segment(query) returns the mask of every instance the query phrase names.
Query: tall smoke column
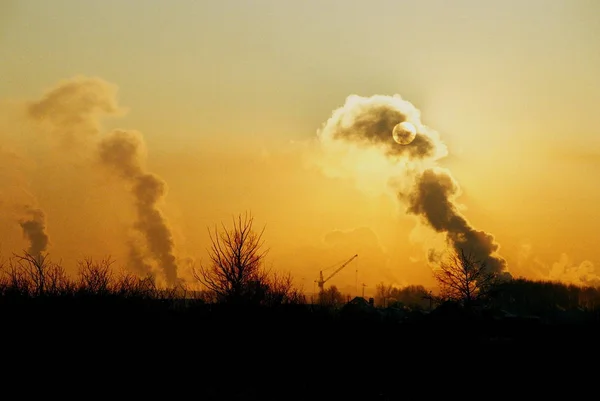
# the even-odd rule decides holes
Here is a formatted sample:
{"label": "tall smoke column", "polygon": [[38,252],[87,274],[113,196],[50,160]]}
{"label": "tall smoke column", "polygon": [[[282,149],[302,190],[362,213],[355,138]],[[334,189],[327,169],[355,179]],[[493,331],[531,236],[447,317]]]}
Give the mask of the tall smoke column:
{"label": "tall smoke column", "polygon": [[[435,231],[446,234],[446,239],[456,250],[463,249],[485,263],[490,271],[497,273],[504,272],[506,268],[506,261],[496,253],[499,247],[491,234],[474,229],[458,210],[454,199],[461,193],[458,185],[448,170],[438,167],[436,161],[448,154],[448,150],[437,133],[421,123],[419,110],[398,95],[390,96],[377,95],[370,97],[350,95],[342,107],[338,108],[318,132],[318,138],[325,157],[334,160],[325,163],[324,168],[329,169],[337,162],[346,165],[343,174],[361,175],[366,170],[375,170],[395,192],[399,201],[407,205],[406,212],[418,216]],[[394,139],[392,133],[397,125],[403,122],[411,123],[416,129],[416,136],[409,144],[398,144]]]}
{"label": "tall smoke column", "polygon": [[[119,106],[117,99],[118,86],[96,77],[77,76],[63,81],[47,91],[39,100],[28,103],[26,111],[29,118],[50,134],[53,139],[58,138],[63,146],[57,154],[59,163],[67,159],[71,162],[75,161],[84,165],[89,162],[88,152],[97,152],[98,136],[101,131],[101,118],[121,115],[128,110]],[[164,272],[168,283],[175,283],[177,276],[177,270],[173,253],[173,243],[170,231],[163,216],[155,205],[165,192],[165,183],[158,177],[143,170],[140,160],[143,143],[140,135],[134,132],[119,131],[100,141],[101,158],[103,163],[112,167],[130,183],[136,200],[137,218],[135,227],[145,238],[152,258],[160,264]],[[151,267],[145,260],[143,252],[131,240],[129,258],[132,267],[142,274],[150,273]]]}
{"label": "tall smoke column", "polygon": [[[155,175],[144,171],[141,164],[141,153],[143,149],[143,141],[141,136],[138,132],[117,130],[101,141],[99,145],[99,153],[102,163],[114,169],[132,185],[132,192],[136,200],[137,220],[134,227],[145,237],[150,253],[163,270],[167,283],[172,286],[177,281],[177,270],[176,259],[173,253],[174,246],[171,232],[164,217],[155,204],[165,195],[166,187],[164,181]],[[136,261],[145,266],[137,253]]]}
{"label": "tall smoke column", "polygon": [[28,251],[28,253],[36,259],[41,258],[42,254],[47,248],[49,242],[49,238],[46,232],[45,221],[45,215],[42,210],[33,208],[28,208],[27,211],[30,216],[28,219],[21,219],[19,223],[22,229],[24,235],[28,240],[30,244]]}
{"label": "tall smoke column", "polygon": [[126,110],[118,108],[117,99],[118,87],[99,78],[79,76],[61,82],[55,87],[46,92],[40,100],[28,104],[27,111],[30,118],[49,127],[52,131],[62,139],[64,145],[71,146],[77,145],[81,146],[85,145],[91,136],[98,134],[100,130],[99,121],[102,116],[118,115]]}
{"label": "tall smoke column", "polygon": [[496,273],[503,272],[507,266],[504,259],[494,254],[499,248],[492,235],[482,231],[474,229],[456,208],[454,201],[459,192],[458,185],[447,170],[431,168],[424,171],[418,179],[413,192],[408,195],[409,206],[407,212],[420,216],[437,232],[445,232],[449,241],[454,247],[457,252],[464,250],[471,253],[478,260],[485,261],[489,270]]}

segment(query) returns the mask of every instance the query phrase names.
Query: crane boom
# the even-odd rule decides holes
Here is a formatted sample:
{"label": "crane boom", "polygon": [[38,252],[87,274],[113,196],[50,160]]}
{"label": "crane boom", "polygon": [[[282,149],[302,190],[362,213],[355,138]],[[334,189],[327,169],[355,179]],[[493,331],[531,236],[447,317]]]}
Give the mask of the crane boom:
{"label": "crane boom", "polygon": [[319,279],[317,282],[320,291],[323,291],[323,287],[325,283],[326,282],[334,276],[357,257],[358,257],[358,254],[355,254],[355,255],[345,262],[339,267],[331,274],[325,279],[323,278],[323,274],[322,269],[320,272]]}

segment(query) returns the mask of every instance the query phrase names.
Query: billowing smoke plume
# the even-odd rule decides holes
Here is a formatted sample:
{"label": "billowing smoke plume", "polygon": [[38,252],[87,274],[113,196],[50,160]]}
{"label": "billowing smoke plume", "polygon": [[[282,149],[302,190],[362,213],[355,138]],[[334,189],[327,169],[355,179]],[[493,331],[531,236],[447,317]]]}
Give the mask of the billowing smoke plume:
{"label": "billowing smoke plume", "polygon": [[560,257],[559,261],[552,264],[548,275],[550,280],[563,282],[580,286],[591,287],[600,287],[600,274],[591,261],[587,260],[582,261],[579,265],[572,261],[567,254],[563,253]]}
{"label": "billowing smoke plume", "polygon": [[420,216],[437,232],[447,233],[448,240],[454,247],[457,252],[464,250],[471,253],[475,259],[485,261],[491,272],[502,272],[505,268],[505,260],[493,254],[498,250],[499,246],[494,240],[493,236],[483,231],[475,230],[460,213],[454,204],[454,200],[459,192],[459,187],[447,170],[431,168],[424,171],[415,185],[415,190],[408,195],[409,206],[407,212]]}
{"label": "billowing smoke plume", "polygon": [[30,117],[36,121],[46,126],[67,145],[84,145],[90,136],[98,133],[100,129],[99,123],[100,117],[119,114],[122,110],[118,106],[116,98],[118,90],[116,86],[98,78],[88,77],[76,77],[62,82],[47,92],[40,100],[29,104],[27,110]]}
{"label": "billowing smoke plume", "polygon": [[[447,155],[447,149],[434,132],[430,131],[420,123],[420,112],[409,102],[396,95],[392,97],[388,96],[376,95],[369,98],[352,95],[347,98],[344,106],[334,111],[331,118],[326,123],[320,134],[321,140],[343,140],[365,145],[373,145],[382,149],[383,153],[389,156],[404,156],[414,159],[435,159]],[[392,131],[397,124],[406,121],[414,124],[418,133],[415,139],[407,146],[400,146],[393,140]]]}
{"label": "billowing smoke plume", "polygon": [[45,220],[45,216],[42,210],[33,208],[27,208],[27,213],[29,217],[19,221],[24,236],[26,237],[30,244],[28,251],[29,254],[38,260],[47,249],[49,241],[49,238],[46,232]]}
{"label": "billowing smoke plume", "polygon": [[152,266],[146,262],[143,252],[142,252],[134,241],[130,240],[128,246],[129,244],[129,253],[128,255],[130,268],[141,276],[146,276],[152,273]]}
{"label": "billowing smoke plume", "polygon": [[[163,180],[151,173],[146,172],[142,166],[141,160],[143,148],[143,143],[141,135],[134,131],[127,131],[119,130],[113,132],[99,143],[99,153],[102,163],[118,172],[121,176],[131,184],[136,203],[137,217],[135,227],[145,238],[150,254],[163,270],[167,282],[170,286],[175,283],[177,278],[177,270],[176,259],[173,253],[174,246],[171,232],[163,215],[157,207],[157,202],[166,194],[166,186]],[[137,268],[143,273],[147,272],[149,266],[142,260],[140,253],[132,249],[132,255]]]}
{"label": "billowing smoke plume", "polygon": [[[141,247],[132,238],[129,243],[129,266],[142,275],[148,274],[157,264],[161,268],[168,284],[174,284],[177,278],[177,268],[173,251],[172,235],[165,219],[157,207],[157,203],[166,192],[165,183],[158,177],[145,171],[141,162],[144,150],[141,136],[137,132],[117,131],[104,138],[100,135],[102,130],[101,123],[104,117],[121,115],[126,109],[119,106],[117,99],[118,87],[99,78],[80,76],[60,82],[44,94],[40,99],[26,103],[25,111],[29,122],[34,122],[35,144],[41,143],[37,153],[41,165],[52,165],[52,170],[46,178],[50,181],[61,178],[54,186],[72,190],[73,181],[65,177],[77,179],[78,185],[85,185],[86,192],[96,187],[93,183],[96,172],[90,161],[90,155],[99,156],[104,166],[110,167],[130,184],[137,216],[134,227],[144,238],[147,246]],[[48,149],[45,142],[40,140],[40,133],[48,134],[49,144],[61,146]],[[27,229],[33,230],[32,222],[28,222]],[[90,194],[90,196],[104,196],[104,194]],[[81,192],[73,191],[77,197]]]}
{"label": "billowing smoke plume", "polygon": [[[345,164],[344,168],[359,176],[368,171],[385,179],[385,184],[392,188],[400,201],[407,206],[405,211],[422,219],[424,223],[437,232],[444,233],[449,244],[457,250],[462,249],[484,262],[492,272],[504,272],[506,265],[506,261],[495,253],[499,247],[490,234],[474,229],[459,211],[455,201],[460,192],[459,187],[448,170],[438,167],[435,162],[448,154],[447,149],[437,133],[421,123],[419,111],[409,102],[402,99],[399,95],[363,97],[352,95],[347,98],[345,105],[334,111],[331,118],[326,122],[317,135],[326,154],[334,155]],[[393,138],[392,133],[395,126],[404,121],[412,123],[418,131],[415,139],[407,145],[398,144]],[[343,160],[337,157],[341,155],[347,155]]]}
{"label": "billowing smoke plume", "polygon": [[565,253],[560,254],[559,260],[551,264],[545,262],[536,257],[532,251],[534,247],[530,244],[521,245],[521,250],[518,260],[520,267],[527,272],[527,276],[537,280],[562,282],[563,283],[576,285],[582,287],[593,287],[600,288],[600,269],[596,267],[592,261],[588,260],[584,260],[579,263],[575,261]]}

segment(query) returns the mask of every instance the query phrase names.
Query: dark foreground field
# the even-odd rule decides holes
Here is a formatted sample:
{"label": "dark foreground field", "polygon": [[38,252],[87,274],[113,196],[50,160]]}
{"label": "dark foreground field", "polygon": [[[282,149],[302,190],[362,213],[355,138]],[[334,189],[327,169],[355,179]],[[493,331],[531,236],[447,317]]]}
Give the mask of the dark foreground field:
{"label": "dark foreground field", "polygon": [[139,399],[148,398],[224,400],[413,399],[464,396],[471,399],[484,388],[495,389],[494,394],[514,388],[540,387],[547,389],[575,370],[584,374],[583,367],[592,362],[600,331],[593,318],[587,322],[551,324],[529,319],[498,319],[490,317],[415,315],[401,322],[374,319],[372,315],[335,313],[302,305],[265,309],[201,305],[182,307],[158,300],[153,301],[29,299],[21,302],[1,305],[3,387],[24,395],[56,394],[63,398],[98,399]]}

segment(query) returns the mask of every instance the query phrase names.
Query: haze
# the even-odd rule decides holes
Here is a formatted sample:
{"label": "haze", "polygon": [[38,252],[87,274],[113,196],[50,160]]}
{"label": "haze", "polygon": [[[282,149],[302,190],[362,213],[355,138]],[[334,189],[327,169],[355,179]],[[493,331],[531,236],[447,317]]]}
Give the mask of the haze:
{"label": "haze", "polygon": [[317,147],[317,133],[350,96],[399,95],[419,110],[421,122],[437,132],[449,155],[435,160],[437,166],[448,169],[460,187],[459,209],[472,227],[492,234],[510,274],[535,279],[551,279],[580,284],[594,282],[600,274],[600,251],[597,246],[600,196],[600,129],[595,112],[600,100],[600,4],[592,0],[505,2],[454,1],[451,8],[443,1],[304,2],[256,1],[178,1],[169,5],[161,1],[8,1],[0,3],[0,163],[1,249],[3,255],[33,247],[40,221],[44,221],[49,254],[73,270],[79,257],[112,255],[121,265],[131,264],[134,236],[158,238],[146,250],[164,265],[177,264],[180,278],[189,278],[188,262],[206,258],[207,227],[229,222],[232,215],[251,210],[259,226],[266,224],[264,239],[271,250],[268,260],[274,269],[289,270],[309,292],[321,269],[359,254],[355,266],[337,275],[335,284],[356,291],[357,281],[373,289],[377,283],[434,285],[427,251],[439,242],[434,231],[402,208],[381,174],[380,154],[351,176],[323,170],[322,148]]}

